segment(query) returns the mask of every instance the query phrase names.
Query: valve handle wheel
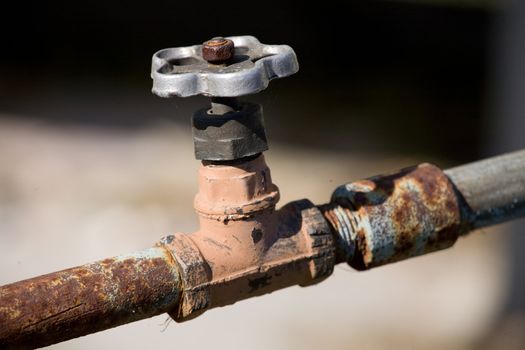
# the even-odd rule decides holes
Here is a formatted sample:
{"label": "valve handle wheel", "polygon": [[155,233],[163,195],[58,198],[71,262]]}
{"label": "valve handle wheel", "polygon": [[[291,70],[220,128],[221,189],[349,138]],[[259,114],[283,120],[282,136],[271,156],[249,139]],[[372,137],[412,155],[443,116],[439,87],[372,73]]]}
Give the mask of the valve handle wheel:
{"label": "valve handle wheel", "polygon": [[[198,95],[203,95],[213,97],[235,97],[257,93],[267,88],[270,81],[277,78],[287,77],[297,72],[299,67],[296,55],[292,48],[286,45],[268,45],[260,43],[258,39],[252,36],[235,36],[224,38],[215,38],[200,45],[163,49],[153,54],[151,76],[153,80],[153,93],[162,97],[188,97]],[[232,41],[234,47],[229,46]]]}

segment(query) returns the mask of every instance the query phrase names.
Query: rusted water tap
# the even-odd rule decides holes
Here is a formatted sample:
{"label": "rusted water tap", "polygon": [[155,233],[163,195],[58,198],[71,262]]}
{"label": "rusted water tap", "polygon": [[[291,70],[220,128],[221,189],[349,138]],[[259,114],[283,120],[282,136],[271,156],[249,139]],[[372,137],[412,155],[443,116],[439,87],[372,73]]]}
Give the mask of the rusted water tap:
{"label": "rusted water tap", "polygon": [[[319,209],[307,200],[292,203],[276,212],[275,207],[279,197],[279,190],[273,182],[262,152],[268,149],[265,133],[261,105],[237,102],[237,97],[258,92],[266,88],[270,80],[291,75],[299,69],[296,57],[290,46],[264,45],[252,36],[225,38],[215,38],[199,46],[161,50],[154,55],[152,73],[154,82],[153,93],[162,96],[189,96],[201,94],[211,97],[211,106],[197,111],[192,118],[196,158],[203,161],[199,173],[199,189],[194,205],[199,216],[200,230],[190,235],[176,234],[165,238],[161,244],[169,249],[179,264],[186,283],[179,308],[170,315],[177,320],[184,320],[196,316],[207,308],[229,304],[244,298],[265,293],[290,285],[300,284],[305,285],[318,281],[331,273],[335,258],[333,236]],[[193,63],[187,66],[188,56]]]}
{"label": "rusted water tap", "polygon": [[307,200],[294,201],[276,210],[280,192],[273,182],[262,152],[268,149],[260,105],[237,101],[237,97],[255,93],[266,88],[270,80],[291,75],[299,69],[293,49],[283,45],[264,45],[252,36],[213,39],[203,45],[161,50],[153,56],[152,72],[154,93],[163,97],[203,95],[211,96],[211,105],[195,113],[192,119],[196,158],[202,161],[199,173],[199,190],[194,203],[200,222],[200,230],[191,234],[178,233],[165,237],[153,248],[25,280],[0,287],[0,348],[31,348],[44,346],[167,312],[177,321],[190,319],[210,308],[224,305],[293,285],[307,285],[318,282],[330,275],[335,263],[347,263],[357,269],[364,270],[450,247],[459,236],[473,230],[525,215],[525,150],[443,171],[434,165],[424,163],[392,174],[377,176],[339,186],[334,192],[330,203],[316,206]]}

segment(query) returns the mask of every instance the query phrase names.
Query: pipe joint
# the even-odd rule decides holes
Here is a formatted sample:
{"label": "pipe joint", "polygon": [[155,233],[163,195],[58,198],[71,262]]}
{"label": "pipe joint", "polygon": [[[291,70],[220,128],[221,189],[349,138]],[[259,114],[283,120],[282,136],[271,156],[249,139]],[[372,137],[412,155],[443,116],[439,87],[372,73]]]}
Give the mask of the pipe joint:
{"label": "pipe joint", "polygon": [[319,209],[308,200],[300,200],[288,204],[279,210],[274,209],[279,196],[278,188],[272,183],[269,170],[262,155],[254,159],[233,165],[221,165],[204,163],[200,171],[200,189],[194,202],[200,221],[200,230],[189,235],[177,234],[166,237],[159,244],[170,252],[179,267],[183,288],[178,309],[170,311],[170,316],[177,321],[192,319],[210,308],[232,304],[243,299],[264,294],[296,284],[304,286],[316,283],[329,276],[335,263],[335,244],[329,225]]}
{"label": "pipe joint", "polygon": [[462,203],[452,183],[442,170],[431,164],[425,163],[414,167],[406,168],[394,174],[377,176],[340,186],[333,193],[331,203],[320,207],[331,224],[337,240],[338,262],[347,262],[354,268],[362,270],[406,259],[412,257],[447,248],[453,245],[464,228],[462,214]]}

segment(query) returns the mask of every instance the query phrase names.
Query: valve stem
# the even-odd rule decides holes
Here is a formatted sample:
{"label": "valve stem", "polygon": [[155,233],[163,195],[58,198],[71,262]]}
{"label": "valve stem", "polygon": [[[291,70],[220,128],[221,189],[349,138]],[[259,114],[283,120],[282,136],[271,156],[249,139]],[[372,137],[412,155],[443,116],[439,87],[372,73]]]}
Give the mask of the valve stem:
{"label": "valve stem", "polygon": [[239,111],[239,103],[236,97],[211,97],[211,108],[208,112],[208,114],[217,115],[223,115],[230,112]]}

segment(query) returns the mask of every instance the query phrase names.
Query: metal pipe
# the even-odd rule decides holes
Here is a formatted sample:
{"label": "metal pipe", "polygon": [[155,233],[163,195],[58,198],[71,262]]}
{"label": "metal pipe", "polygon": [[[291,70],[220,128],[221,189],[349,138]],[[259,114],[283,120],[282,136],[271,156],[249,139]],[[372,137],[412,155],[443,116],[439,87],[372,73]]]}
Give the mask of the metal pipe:
{"label": "metal pipe", "polygon": [[[259,295],[296,283],[303,285],[318,282],[329,275],[335,262],[346,262],[358,269],[367,269],[452,246],[459,235],[474,229],[525,215],[525,151],[510,154],[444,171],[430,164],[423,164],[389,175],[383,175],[341,186],[335,191],[329,204],[316,207],[308,201],[294,202],[275,212],[279,235],[273,237],[263,251],[264,259],[254,259],[254,265],[231,268],[240,261],[234,258],[217,264],[218,271],[209,267],[215,260],[194,246],[198,236],[181,234],[165,237],[157,247],[140,252],[101,261],[0,287],[0,348],[31,348],[44,346],[167,312],[178,321],[195,316],[209,307],[225,305],[247,297]],[[232,229],[220,235],[233,234],[239,243],[239,225],[230,226],[233,214],[227,210],[220,230]],[[249,226],[245,237],[256,246],[266,233],[258,227]],[[223,244],[227,256],[232,248]],[[221,275],[220,268],[231,272]],[[246,189],[260,182],[252,181]],[[205,225],[212,233],[218,230]],[[265,176],[264,186],[271,184]],[[220,246],[221,242],[210,242]]]}
{"label": "metal pipe", "polygon": [[404,169],[394,174],[377,176],[338,187],[333,193],[331,203],[320,207],[329,222],[336,237],[336,262],[345,262],[357,269],[367,269],[425,254],[452,246],[459,236],[478,228],[525,216],[525,150],[464,165],[444,171],[430,164],[422,164],[416,167]]}
{"label": "metal pipe", "polygon": [[525,215],[525,150],[514,152],[445,170],[445,174],[449,177],[465,201],[465,219],[472,230],[521,217]]}
{"label": "metal pipe", "polygon": [[424,163],[418,166],[404,169],[394,174],[382,175],[340,186],[333,193],[331,203],[320,207],[327,219],[332,225],[338,244],[336,262],[346,262],[358,270],[362,270],[402,260],[452,246],[455,242],[461,229],[461,214],[460,205],[453,186],[445,174],[436,166]]}
{"label": "metal pipe", "polygon": [[181,292],[181,282],[177,268],[170,253],[162,247],[156,247],[133,254],[125,255],[29,279],[0,287],[0,349],[27,349],[45,346],[160,314],[177,308]]}

